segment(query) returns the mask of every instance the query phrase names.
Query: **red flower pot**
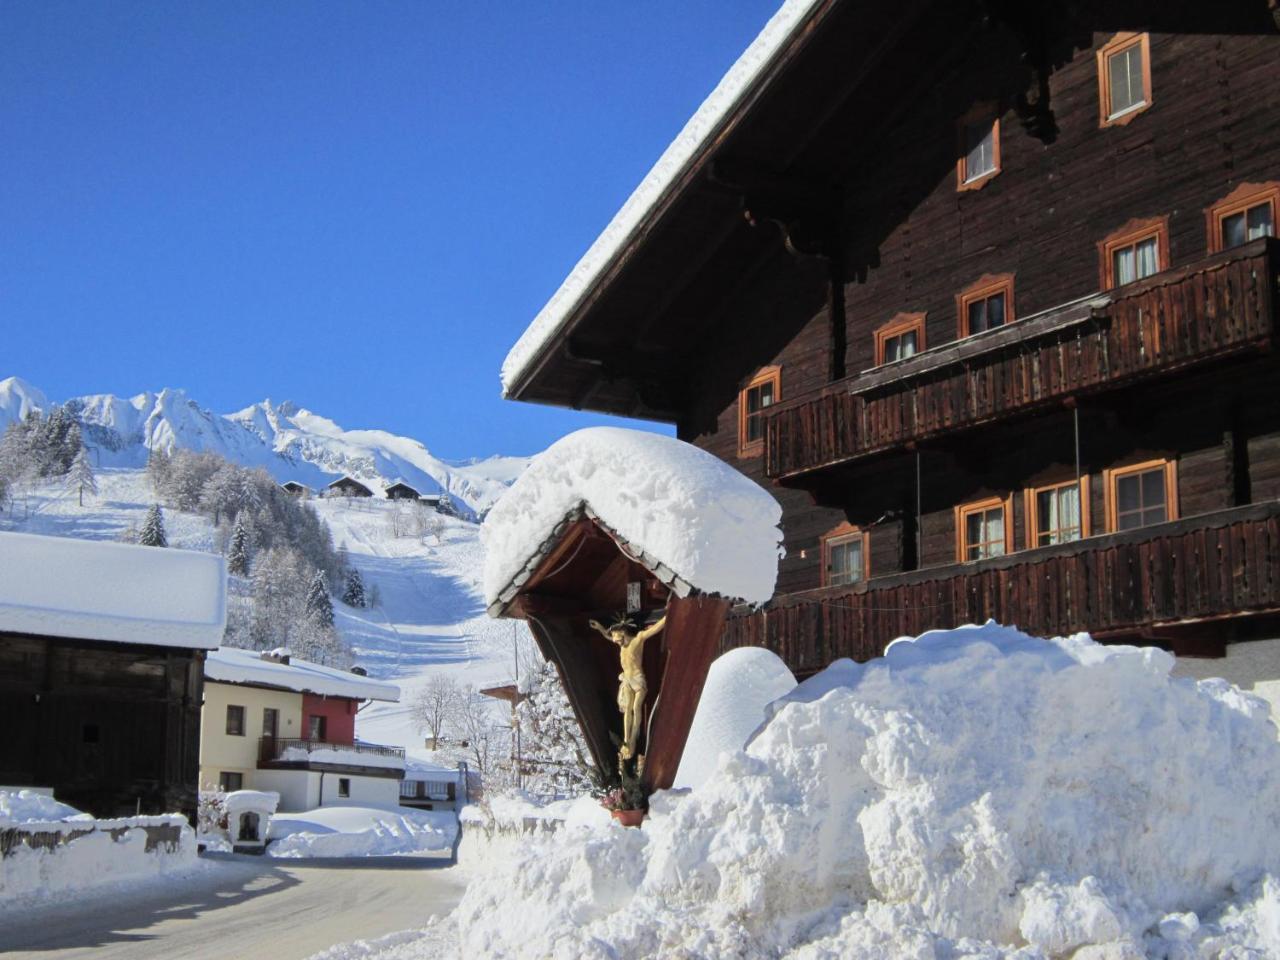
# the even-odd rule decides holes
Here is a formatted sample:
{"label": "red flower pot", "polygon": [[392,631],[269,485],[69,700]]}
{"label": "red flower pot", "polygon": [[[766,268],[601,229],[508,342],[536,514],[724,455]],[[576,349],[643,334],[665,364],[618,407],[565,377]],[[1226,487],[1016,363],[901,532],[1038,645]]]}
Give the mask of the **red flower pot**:
{"label": "red flower pot", "polygon": [[647,814],[647,811],[642,809],[631,809],[627,810],[611,810],[612,817],[625,827],[639,827]]}

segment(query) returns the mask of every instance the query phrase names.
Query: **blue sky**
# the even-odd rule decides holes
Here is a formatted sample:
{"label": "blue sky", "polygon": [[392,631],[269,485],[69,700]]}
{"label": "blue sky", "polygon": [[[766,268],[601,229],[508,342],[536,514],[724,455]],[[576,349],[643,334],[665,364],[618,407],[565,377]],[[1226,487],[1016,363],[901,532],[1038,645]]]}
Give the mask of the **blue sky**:
{"label": "blue sky", "polygon": [[380,427],[417,437],[443,457],[534,452],[569,430],[600,420],[588,415],[501,401],[497,376],[506,351],[715,83],[777,7],[777,0],[663,0],[659,2],[214,2],[171,4],[0,0],[0,308],[4,331],[1,376],[20,374],[58,399],[89,392],[132,393],[174,385],[221,413],[264,398],[294,400],[349,427]]}

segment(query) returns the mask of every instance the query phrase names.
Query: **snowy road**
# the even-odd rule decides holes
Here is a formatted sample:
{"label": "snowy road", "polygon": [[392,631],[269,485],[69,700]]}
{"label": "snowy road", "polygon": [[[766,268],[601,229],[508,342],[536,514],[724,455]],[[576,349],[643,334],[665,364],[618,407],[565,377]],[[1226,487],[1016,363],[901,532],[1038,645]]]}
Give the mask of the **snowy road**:
{"label": "snowy road", "polygon": [[47,960],[79,958],[146,960],[150,958],[212,960],[261,956],[281,960],[300,960],[335,944],[422,926],[429,917],[450,911],[460,898],[466,883],[448,860],[410,857],[342,861],[322,860],[279,861],[267,858],[229,857],[210,860],[200,875],[158,887],[151,886],[117,896],[99,894],[85,901],[8,914],[0,909],[0,951],[7,960],[38,957]]}

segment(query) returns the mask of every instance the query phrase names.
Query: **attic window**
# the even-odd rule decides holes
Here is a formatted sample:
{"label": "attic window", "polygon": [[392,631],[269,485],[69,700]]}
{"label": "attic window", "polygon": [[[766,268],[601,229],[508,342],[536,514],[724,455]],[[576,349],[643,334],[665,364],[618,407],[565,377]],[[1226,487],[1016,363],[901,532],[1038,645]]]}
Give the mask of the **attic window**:
{"label": "attic window", "polygon": [[960,124],[960,147],[957,174],[957,188],[962,191],[979,188],[1000,171],[1000,138],[999,119],[966,120]]}
{"label": "attic window", "polygon": [[1151,105],[1151,85],[1149,34],[1119,33],[1097,52],[1100,106],[1100,127],[1126,124]]}
{"label": "attic window", "polygon": [[763,451],[764,433],[764,412],[780,400],[780,367],[770,366],[760,370],[741,392],[739,400],[739,457],[759,456]]}

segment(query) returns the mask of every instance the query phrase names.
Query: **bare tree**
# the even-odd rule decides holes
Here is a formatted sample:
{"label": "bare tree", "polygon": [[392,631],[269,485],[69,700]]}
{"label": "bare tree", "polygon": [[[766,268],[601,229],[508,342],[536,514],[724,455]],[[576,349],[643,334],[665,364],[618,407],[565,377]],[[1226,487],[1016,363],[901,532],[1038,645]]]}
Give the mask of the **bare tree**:
{"label": "bare tree", "polygon": [[436,510],[424,503],[418,502],[412,512],[412,531],[425,544],[429,538],[434,538],[436,542],[440,542],[443,529],[443,521],[440,515]]}
{"label": "bare tree", "polygon": [[504,751],[498,740],[504,740],[506,731],[494,724],[491,709],[493,701],[477,691],[473,685],[467,685],[462,690],[449,719],[449,727],[458,738],[467,742],[470,759],[483,778],[491,767],[493,758],[504,756]]}
{"label": "bare tree", "polygon": [[397,539],[408,535],[410,531],[410,514],[403,501],[393,501],[391,508],[387,513],[387,521],[393,537]]}
{"label": "bare tree", "polygon": [[420,728],[428,731],[431,738],[431,750],[439,749],[440,741],[453,716],[458,712],[459,702],[463,696],[463,690],[455,681],[445,675],[435,674],[415,697],[410,706],[410,715]]}

